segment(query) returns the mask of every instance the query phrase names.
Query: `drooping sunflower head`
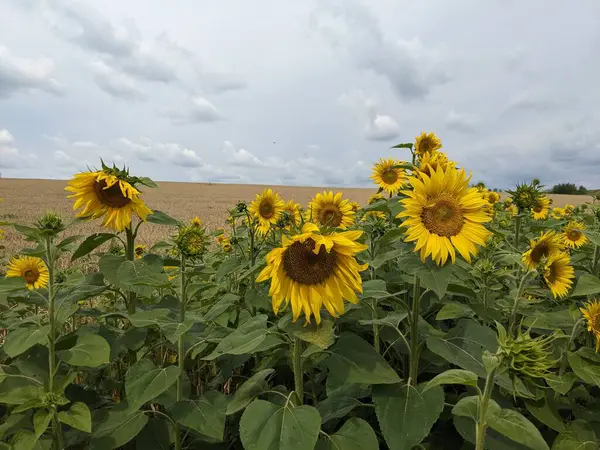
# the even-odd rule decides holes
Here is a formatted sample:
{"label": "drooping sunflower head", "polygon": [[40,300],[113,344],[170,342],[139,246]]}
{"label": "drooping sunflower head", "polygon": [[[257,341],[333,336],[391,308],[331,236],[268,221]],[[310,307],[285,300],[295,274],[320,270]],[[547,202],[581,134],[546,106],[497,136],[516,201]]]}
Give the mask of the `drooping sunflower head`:
{"label": "drooping sunflower head", "polygon": [[420,135],[415,138],[415,153],[420,157],[426,153],[433,153],[439,150],[442,146],[441,140],[436,136],[434,132],[427,133],[423,131]]}
{"label": "drooping sunflower head", "polygon": [[499,335],[498,340],[500,351],[503,356],[511,375],[516,376],[534,378],[541,378],[548,374],[551,368],[557,364],[558,360],[552,358],[552,344],[558,337],[557,332],[544,336],[532,337],[529,330],[524,332],[519,328],[516,338],[510,335],[499,325]]}
{"label": "drooping sunflower head", "polygon": [[284,204],[284,210],[287,214],[287,225],[288,230],[290,226],[299,227],[301,223],[301,219],[302,219],[300,211],[301,205],[297,203],[292,200],[290,200]]}
{"label": "drooping sunflower head", "polygon": [[73,206],[74,211],[83,207],[76,217],[95,219],[103,217],[103,226],[119,232],[131,227],[132,215],[136,214],[141,220],[145,220],[148,214],[153,213],[141,199],[141,192],[135,187],[136,183],[142,183],[141,179],[134,177],[130,177],[127,170],[120,170],[115,167],[110,168],[102,164],[102,171],[77,173],[69,182],[65,190],[73,193],[67,198],[74,198],[75,202]]}
{"label": "drooping sunflower head", "polygon": [[7,266],[6,278],[23,278],[25,281],[28,289],[34,289],[43,288],[48,285],[49,277],[49,272],[45,263],[41,258],[29,256],[18,256],[11,259]]}
{"label": "drooping sunflower head", "polygon": [[386,159],[382,158],[373,166],[371,179],[383,190],[391,194],[398,192],[405,181],[405,171],[397,166],[403,163],[402,161],[398,161],[391,158]]}
{"label": "drooping sunflower head", "polygon": [[539,195],[535,200],[531,209],[531,213],[534,220],[543,220],[547,219],[548,215],[550,202],[548,198],[544,195]]}
{"label": "drooping sunflower head", "polygon": [[331,227],[345,229],[353,224],[355,214],[352,208],[349,200],[342,198],[342,192],[334,194],[331,190],[329,193],[325,191],[322,193],[317,193],[315,197],[310,201],[307,213],[307,219],[321,226]]}
{"label": "drooping sunflower head", "polygon": [[562,298],[566,296],[573,283],[573,279],[575,278],[574,269],[570,262],[570,258],[568,254],[559,252],[549,256],[544,268],[544,278],[554,298],[558,297]]}
{"label": "drooping sunflower head", "polygon": [[416,243],[415,250],[419,252],[422,262],[429,256],[439,265],[444,265],[449,257],[454,263],[457,250],[470,263],[471,256],[476,254],[479,246],[484,246],[491,233],[482,224],[490,221],[492,217],[483,209],[488,203],[475,188],[468,188],[469,181],[464,170],[438,168],[432,176],[410,177],[409,180],[412,190],[401,191],[408,197],[401,201],[405,209],[397,216],[405,219],[402,226],[408,227],[406,241]]}
{"label": "drooping sunflower head", "polygon": [[146,252],[146,246],[144,245],[139,244],[135,246],[134,253],[136,259],[141,259],[144,255]]}
{"label": "drooping sunflower head", "polygon": [[313,315],[318,325],[321,321],[321,310],[323,305],[332,316],[337,317],[344,313],[344,300],[354,303],[359,302],[355,292],[362,292],[362,280],[359,272],[366,270],[367,266],[359,264],[354,256],[368,247],[357,242],[363,232],[359,231],[333,232],[329,234],[322,234],[314,223],[305,223],[301,233],[289,238],[283,235],[281,247],[273,249],[266,257],[267,265],[259,275],[256,281],[260,282],[272,279],[269,294],[272,298],[273,310],[277,313],[291,302],[294,322],[303,314],[308,323]]}
{"label": "drooping sunflower head", "polygon": [[417,175],[423,173],[430,177],[437,171],[438,167],[440,167],[445,171],[456,166],[456,162],[450,161],[444,153],[438,151],[434,152],[426,152],[419,156],[418,165],[418,171]]}
{"label": "drooping sunflower head", "polygon": [[177,252],[177,253],[191,259],[196,259],[201,258],[205,251],[207,244],[206,233],[204,228],[191,225],[180,226],[177,234],[173,238]]}
{"label": "drooping sunflower head", "polygon": [[261,194],[257,194],[255,200],[251,202],[248,210],[251,215],[258,222],[258,231],[262,234],[268,233],[272,226],[276,226],[283,212],[284,206],[284,202],[276,192],[269,188],[264,190]]}
{"label": "drooping sunflower head", "polygon": [[580,308],[580,312],[581,311],[587,323],[587,330],[593,334],[595,338],[596,342],[595,350],[597,353],[600,349],[600,303],[597,299],[584,303],[584,307]]}
{"label": "drooping sunflower head", "polygon": [[530,247],[522,256],[522,260],[529,270],[534,270],[548,258],[553,254],[562,252],[564,249],[564,245],[560,236],[553,231],[549,231],[541,234],[539,238],[530,240]]}
{"label": "drooping sunflower head", "polygon": [[585,229],[585,225],[581,222],[575,221],[570,221],[567,226],[563,230],[563,240],[566,245],[571,248],[578,248],[586,244],[588,240],[583,231]]}

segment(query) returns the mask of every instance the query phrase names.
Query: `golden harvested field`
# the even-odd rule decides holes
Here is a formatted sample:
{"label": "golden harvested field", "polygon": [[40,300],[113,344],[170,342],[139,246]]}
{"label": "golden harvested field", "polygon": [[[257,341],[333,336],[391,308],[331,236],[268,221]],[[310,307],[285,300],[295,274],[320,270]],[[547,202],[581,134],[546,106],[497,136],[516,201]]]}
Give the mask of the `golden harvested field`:
{"label": "golden harvested field", "polygon": [[[254,185],[160,182],[160,189],[145,189],[143,197],[151,209],[161,210],[177,218],[187,220],[197,215],[202,219],[210,231],[223,226],[229,209],[239,200],[251,201],[266,186]],[[65,217],[72,217],[72,201],[66,198],[65,180],[16,179],[0,179],[0,198],[5,199],[0,205],[0,221],[12,221],[25,224],[30,223],[47,210],[55,211]],[[306,205],[316,192],[322,191],[326,188],[285,186],[278,186],[274,188],[286,200],[292,199],[302,204]],[[139,242],[148,245],[168,236],[169,231],[168,227],[151,225],[141,227]],[[376,188],[343,188],[345,197],[364,205],[368,198],[376,192]],[[7,256],[15,253],[26,244],[19,235],[10,229],[6,229],[6,238],[3,243]],[[592,196],[564,195],[550,195],[556,207],[571,203],[576,205],[592,201]],[[97,221],[78,224],[70,229],[71,234],[87,234],[101,230]],[[337,190],[331,187],[326,190]]]}

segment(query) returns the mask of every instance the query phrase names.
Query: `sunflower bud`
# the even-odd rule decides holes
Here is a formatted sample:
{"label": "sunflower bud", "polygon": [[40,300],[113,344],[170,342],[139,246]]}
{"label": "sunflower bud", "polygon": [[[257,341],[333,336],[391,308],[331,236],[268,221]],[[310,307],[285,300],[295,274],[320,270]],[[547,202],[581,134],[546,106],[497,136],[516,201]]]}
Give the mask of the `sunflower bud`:
{"label": "sunflower bud", "polygon": [[49,236],[55,236],[60,232],[64,231],[65,227],[62,218],[57,214],[53,212],[46,212],[37,222],[37,227],[44,235]]}
{"label": "sunflower bud", "polygon": [[508,335],[503,327],[498,324],[498,342],[500,347],[499,352],[508,366],[510,374],[514,376],[523,376],[531,378],[541,378],[548,374],[551,368],[557,364],[558,360],[552,358],[552,344],[555,340],[560,338],[557,332],[545,336],[531,337],[529,328],[525,333],[519,329],[516,338]]}
{"label": "sunflower bud", "polygon": [[204,228],[200,226],[196,226],[192,225],[180,227],[178,234],[173,239],[175,243],[178,253],[192,259],[201,257],[206,249],[206,237]]}
{"label": "sunflower bud", "polygon": [[240,213],[246,212],[248,209],[247,203],[244,201],[238,201],[236,205],[236,211]]}
{"label": "sunflower bud", "polygon": [[513,201],[518,207],[519,211],[524,210],[529,210],[534,207],[540,194],[539,189],[539,185],[531,183],[533,184],[518,184],[514,191],[506,191],[512,195]]}

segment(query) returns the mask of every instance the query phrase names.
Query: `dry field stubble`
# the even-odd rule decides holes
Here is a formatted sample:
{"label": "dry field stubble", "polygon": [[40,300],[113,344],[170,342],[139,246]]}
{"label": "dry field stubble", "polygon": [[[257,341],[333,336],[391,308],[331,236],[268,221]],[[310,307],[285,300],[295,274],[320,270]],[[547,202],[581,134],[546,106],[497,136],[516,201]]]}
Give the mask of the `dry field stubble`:
{"label": "dry field stubble", "polygon": [[[160,210],[177,218],[186,220],[198,215],[203,220],[209,232],[223,226],[229,209],[239,200],[251,200],[266,186],[250,185],[192,183],[160,182],[158,189],[145,189],[143,198],[150,208]],[[65,191],[66,181],[62,180],[18,179],[0,179],[0,198],[5,199],[0,205],[0,221],[12,221],[24,224],[31,223],[47,210],[52,210],[67,218],[73,217],[72,200],[68,199]],[[326,188],[286,186],[274,187],[286,201],[292,199],[306,206],[314,194]],[[138,242],[150,246],[157,241],[166,238],[170,232],[168,227],[150,225],[141,228]],[[6,229],[4,244],[6,256],[12,255],[26,244],[20,235],[10,229]],[[365,205],[368,198],[375,192],[375,188],[343,188],[344,197]],[[550,195],[555,206],[576,205],[592,201],[592,196],[566,195]],[[101,231],[100,221],[81,222],[69,229],[68,233],[85,235]],[[331,187],[326,190],[336,190]]]}

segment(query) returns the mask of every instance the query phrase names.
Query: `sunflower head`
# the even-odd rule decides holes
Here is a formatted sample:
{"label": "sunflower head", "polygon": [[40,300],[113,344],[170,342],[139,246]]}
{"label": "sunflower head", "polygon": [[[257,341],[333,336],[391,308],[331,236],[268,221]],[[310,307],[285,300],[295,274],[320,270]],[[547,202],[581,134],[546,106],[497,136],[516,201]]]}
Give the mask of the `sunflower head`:
{"label": "sunflower head", "polygon": [[368,246],[356,242],[363,232],[358,231],[335,232],[323,235],[314,223],[305,223],[301,233],[290,237],[283,236],[281,247],[273,249],[266,257],[267,265],[256,279],[257,283],[272,279],[269,294],[272,298],[273,308],[276,314],[284,307],[291,303],[294,322],[303,314],[308,323],[313,315],[318,325],[321,321],[321,310],[323,305],[332,316],[337,317],[344,313],[344,300],[354,303],[359,302],[355,292],[362,292],[362,280],[359,272],[366,270],[367,266],[359,264],[354,257]]}
{"label": "sunflower head", "polygon": [[587,330],[592,333],[594,337],[596,342],[595,350],[597,353],[600,349],[600,302],[596,299],[595,299],[584,304],[584,306],[580,309],[587,324]]}
{"label": "sunflower head", "polygon": [[307,220],[311,221],[321,226],[345,229],[353,224],[355,214],[352,208],[349,200],[342,198],[342,192],[334,194],[331,190],[329,193],[325,191],[323,193],[319,193],[313,198],[309,204],[309,209],[307,212]]}
{"label": "sunflower head", "polygon": [[538,239],[530,240],[530,247],[522,256],[522,260],[530,271],[535,269],[552,255],[556,253],[561,253],[564,249],[564,245],[561,238],[553,231],[547,231],[549,232],[542,233]]}
{"label": "sunflower head", "polygon": [[519,214],[518,207],[514,204],[510,204],[504,209],[509,213],[511,217],[515,217]]}
{"label": "sunflower head", "polygon": [[570,262],[570,258],[568,254],[560,252],[549,255],[544,268],[544,279],[550,290],[554,298],[562,298],[567,296],[569,290],[572,286],[574,277],[575,279],[574,269]]}
{"label": "sunflower head", "polygon": [[61,217],[57,214],[53,212],[46,212],[37,222],[37,227],[43,235],[54,236],[65,230],[65,226],[63,221]]}
{"label": "sunflower head", "polygon": [[454,263],[457,251],[470,263],[471,256],[476,254],[479,246],[484,246],[491,233],[482,224],[488,222],[492,219],[484,208],[488,203],[475,188],[468,188],[469,181],[464,170],[458,170],[454,168],[443,169],[439,167],[432,176],[410,177],[409,180],[412,190],[401,191],[408,197],[400,201],[405,208],[397,217],[405,219],[402,225],[408,228],[405,240],[409,242],[415,242],[415,251],[419,251],[422,262],[429,256],[439,265],[445,264],[449,257]]}
{"label": "sunflower head", "polygon": [[350,204],[352,211],[356,213],[360,208],[360,204],[357,202],[350,202]]}
{"label": "sunflower head", "polygon": [[207,243],[205,230],[203,227],[199,227],[192,225],[181,226],[173,239],[177,253],[191,259],[196,259],[201,258],[206,248]]}
{"label": "sunflower head", "polygon": [[18,256],[11,259],[7,266],[6,278],[23,278],[28,289],[34,289],[43,288],[48,285],[49,277],[49,272],[45,263],[41,258],[29,256]]}
{"label": "sunflower head", "polygon": [[420,135],[415,138],[415,153],[420,157],[426,153],[433,153],[439,150],[442,146],[441,140],[436,136],[434,132],[427,133],[423,131]]}
{"label": "sunflower head", "polygon": [[301,214],[301,205],[297,203],[292,200],[285,203],[284,209],[284,213],[286,213],[286,221],[285,225],[287,229],[290,229],[290,226],[299,227],[301,223],[302,219]]}
{"label": "sunflower head", "polygon": [[248,206],[246,202],[244,201],[238,201],[235,208],[238,213],[243,213],[247,211],[248,211]]}
{"label": "sunflower head", "polygon": [[405,171],[397,166],[403,163],[402,161],[398,161],[391,158],[386,159],[382,158],[373,166],[371,178],[381,189],[391,194],[398,192],[401,188],[405,180]]}
{"label": "sunflower head", "polygon": [[563,207],[563,208],[566,214],[567,215],[568,215],[572,214],[575,209],[575,206],[571,204],[568,204]]}
{"label": "sunflower head", "polygon": [[155,186],[148,179],[129,176],[129,171],[125,169],[109,168],[102,162],[102,170],[76,174],[73,179],[69,181],[65,190],[73,193],[67,197],[75,199],[73,210],[82,209],[76,216],[91,219],[104,218],[103,226],[119,232],[131,227],[132,215],[136,214],[141,220],[145,220],[148,214],[152,212],[141,199],[141,192],[136,188],[136,184],[144,184],[148,186]]}
{"label": "sunflower head", "polygon": [[257,221],[258,231],[262,234],[268,233],[272,226],[275,226],[278,222],[283,212],[284,206],[284,201],[280,198],[279,194],[270,189],[265,189],[261,194],[257,194],[256,199],[250,203],[248,210],[252,217]]}
{"label": "sunflower head", "polygon": [[567,226],[563,230],[563,240],[566,245],[571,248],[578,248],[586,244],[588,240],[583,231],[585,229],[585,225],[581,222],[575,221],[570,221]]}
{"label": "sunflower head", "polygon": [[197,216],[195,216],[191,221],[191,226],[196,227],[202,227],[203,223],[201,219]]}
{"label": "sunflower head", "polygon": [[539,195],[536,199],[531,209],[531,213],[534,220],[543,220],[547,219],[548,215],[550,202],[548,198],[544,195]]}
{"label": "sunflower head", "polygon": [[146,246],[141,244],[139,244],[135,246],[134,251],[134,255],[136,259],[141,259],[144,255],[146,252]]}
{"label": "sunflower head", "polygon": [[492,205],[500,201],[500,196],[497,192],[491,191],[490,190],[487,194],[487,199],[488,203],[492,204]]}
{"label": "sunflower head", "polygon": [[445,171],[456,166],[454,162],[450,161],[444,153],[437,151],[439,152],[426,152],[419,156],[417,171],[418,169],[417,175],[423,173],[430,177],[437,171],[438,167],[440,167]]}
{"label": "sunflower head", "polygon": [[567,215],[564,209],[565,208],[556,207],[552,208],[551,215],[553,219],[558,219],[558,220],[563,218]]}
{"label": "sunflower head", "polygon": [[548,374],[551,368],[555,366],[558,360],[552,358],[552,343],[559,338],[557,332],[545,336],[531,337],[530,330],[523,332],[520,328],[516,337],[508,335],[502,326],[498,324],[498,335],[499,351],[503,356],[509,369],[510,375],[532,378],[541,378]]}

